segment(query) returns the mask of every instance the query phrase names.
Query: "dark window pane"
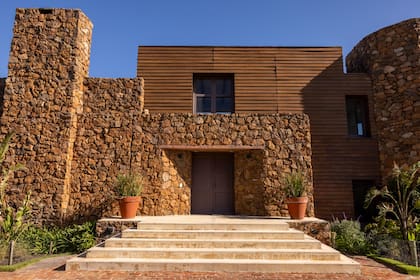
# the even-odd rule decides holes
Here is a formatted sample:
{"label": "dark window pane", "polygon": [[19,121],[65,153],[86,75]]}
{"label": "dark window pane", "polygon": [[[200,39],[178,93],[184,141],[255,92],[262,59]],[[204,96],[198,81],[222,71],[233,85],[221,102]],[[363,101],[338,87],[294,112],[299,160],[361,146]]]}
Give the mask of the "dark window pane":
{"label": "dark window pane", "polygon": [[216,111],[222,113],[228,113],[233,112],[233,98],[231,97],[217,97],[216,100]]}
{"label": "dark window pane", "polygon": [[196,112],[199,113],[211,113],[211,97],[197,97],[196,104]]}
{"label": "dark window pane", "polygon": [[216,82],[216,96],[232,96],[232,80],[230,79],[218,79],[220,80],[215,80]]}
{"label": "dark window pane", "polygon": [[346,96],[346,106],[348,127],[348,131],[349,135],[356,136],[370,136],[369,126],[368,107],[368,101],[366,96]]}
{"label": "dark window pane", "polygon": [[198,94],[202,94],[211,95],[212,87],[212,80],[206,79],[196,79],[194,83],[194,92]]}
{"label": "dark window pane", "polygon": [[193,75],[193,88],[195,100],[195,112],[198,113],[224,113],[222,112],[230,113],[234,111],[234,76],[231,74],[209,74],[202,73]]}

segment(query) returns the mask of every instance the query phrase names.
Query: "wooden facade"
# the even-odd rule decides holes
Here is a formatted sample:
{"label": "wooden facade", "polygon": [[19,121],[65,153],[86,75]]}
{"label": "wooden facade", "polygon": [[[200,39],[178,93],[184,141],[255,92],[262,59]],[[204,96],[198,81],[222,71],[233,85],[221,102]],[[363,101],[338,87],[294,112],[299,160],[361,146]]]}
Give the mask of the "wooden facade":
{"label": "wooden facade", "polygon": [[[311,121],[315,207],[317,217],[330,218],[344,213],[348,216],[354,216],[353,185],[355,180],[377,182],[379,178],[378,156],[376,131],[373,120],[372,93],[371,81],[366,74],[343,74],[342,51],[340,47],[182,47],[169,47],[141,46],[138,52],[137,76],[145,78],[145,101],[144,108],[152,112],[193,112],[193,75],[201,73],[228,73],[234,76],[235,113],[272,113],[276,112],[307,113]],[[348,135],[345,101],[347,95],[366,95],[369,101],[371,137],[353,137]]]}

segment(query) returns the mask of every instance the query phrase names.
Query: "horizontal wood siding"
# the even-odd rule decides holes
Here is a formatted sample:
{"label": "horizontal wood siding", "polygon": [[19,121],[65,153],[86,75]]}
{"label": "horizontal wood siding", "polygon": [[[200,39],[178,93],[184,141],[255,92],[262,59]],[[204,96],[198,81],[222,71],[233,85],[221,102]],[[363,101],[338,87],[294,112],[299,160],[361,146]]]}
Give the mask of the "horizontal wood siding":
{"label": "horizontal wood siding", "polygon": [[[235,81],[235,112],[241,113],[250,112],[275,112],[279,111],[298,112],[303,111],[301,90],[308,85],[312,79],[327,69],[333,74],[342,75],[341,48],[282,48],[222,47],[139,47],[137,75],[143,77],[145,81],[145,107],[152,112],[192,112],[192,73],[234,73]],[[332,70],[331,65],[335,66]]]}
{"label": "horizontal wood siding", "polygon": [[[379,172],[376,133],[373,118],[373,108],[371,102],[371,82],[365,74],[343,74],[342,49],[338,47],[301,47],[297,48],[277,47],[139,47],[137,75],[145,79],[145,108],[153,112],[193,112],[192,87],[193,73],[233,73],[235,90],[235,112],[242,113],[305,112],[310,116],[311,122],[315,200],[316,215],[323,218],[330,218],[345,213],[349,216],[353,215],[352,179],[379,180]],[[345,95],[367,95],[369,99],[372,138],[352,138],[347,135],[347,125],[345,105]]]}

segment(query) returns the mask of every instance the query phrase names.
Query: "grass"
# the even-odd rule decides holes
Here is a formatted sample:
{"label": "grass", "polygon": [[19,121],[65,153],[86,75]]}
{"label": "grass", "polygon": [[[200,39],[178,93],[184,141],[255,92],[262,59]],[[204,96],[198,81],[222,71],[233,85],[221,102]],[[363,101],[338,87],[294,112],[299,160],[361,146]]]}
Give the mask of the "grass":
{"label": "grass", "polygon": [[409,265],[399,261],[383,257],[381,257],[374,255],[370,255],[367,257],[369,257],[380,263],[381,263],[392,269],[401,273],[418,276],[419,274],[420,276],[420,268],[415,266]]}
{"label": "grass", "polygon": [[0,265],[0,272],[12,272],[27,266],[38,262],[42,260],[54,257],[69,255],[69,253],[64,253],[62,254],[58,254],[48,255],[37,257],[21,262],[11,265]]}

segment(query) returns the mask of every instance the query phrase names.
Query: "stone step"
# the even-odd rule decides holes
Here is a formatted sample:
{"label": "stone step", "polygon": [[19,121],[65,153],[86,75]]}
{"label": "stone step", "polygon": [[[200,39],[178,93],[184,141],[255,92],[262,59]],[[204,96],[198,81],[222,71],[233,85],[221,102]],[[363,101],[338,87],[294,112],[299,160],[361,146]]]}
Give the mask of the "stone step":
{"label": "stone step", "polygon": [[191,239],[177,239],[163,238],[159,239],[153,238],[111,238],[105,241],[105,247],[117,247],[140,248],[220,248],[251,248],[258,249],[263,248],[270,249],[320,249],[322,244],[318,241],[311,238],[307,238],[300,240],[289,240],[267,239],[263,240],[259,239],[228,239],[230,240],[222,239],[219,240],[215,239],[210,240],[208,239],[193,239],[193,243]]}
{"label": "stone step", "polygon": [[271,221],[263,223],[250,220],[252,221],[239,221],[228,223],[230,222],[201,222],[195,223],[191,222],[189,223],[185,222],[181,223],[171,223],[169,222],[161,223],[139,222],[137,225],[137,229],[144,230],[234,230],[249,230],[256,229],[262,231],[266,230],[271,231],[279,230],[284,231],[289,229],[289,225],[285,222]]}
{"label": "stone step", "polygon": [[339,260],[340,256],[338,252],[330,248],[314,249],[267,249],[241,248],[115,248],[95,247],[87,251],[87,258],[133,258],[176,259],[255,259],[278,260],[287,260],[291,259],[298,260],[321,260],[325,261],[330,260]]}
{"label": "stone step", "polygon": [[297,230],[289,228],[287,224],[279,219],[249,218],[226,216],[211,216],[163,217],[138,217],[138,229],[124,230],[119,238],[107,239],[104,245],[90,249],[84,257],[73,258],[67,262],[66,270],[111,270],[146,271],[215,271],[238,272],[244,271],[261,272],[340,273],[360,273],[360,265],[331,248]]}
{"label": "stone step", "polygon": [[340,260],[334,261],[302,260],[277,260],[233,259],[156,259],[134,258],[73,258],[67,261],[66,268],[67,271],[87,270],[96,271],[100,270],[115,271],[183,271],[202,272],[206,271],[211,272],[268,272],[291,273],[341,273],[360,274],[360,265],[347,257],[341,255]]}
{"label": "stone step", "polygon": [[209,240],[226,238],[227,239],[286,239],[290,240],[291,239],[300,240],[304,239],[304,233],[293,229],[290,229],[286,231],[271,231],[249,230],[237,230],[233,231],[227,230],[147,230],[129,229],[122,232],[122,238],[169,238],[192,239],[209,239]]}

